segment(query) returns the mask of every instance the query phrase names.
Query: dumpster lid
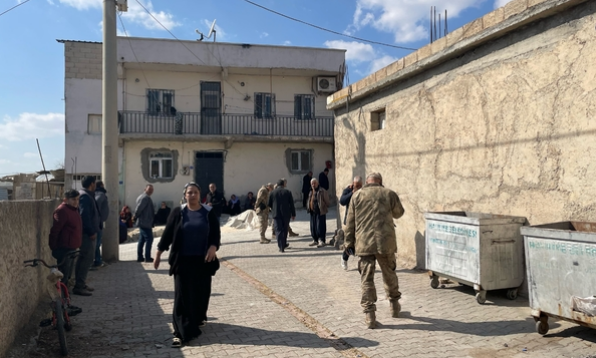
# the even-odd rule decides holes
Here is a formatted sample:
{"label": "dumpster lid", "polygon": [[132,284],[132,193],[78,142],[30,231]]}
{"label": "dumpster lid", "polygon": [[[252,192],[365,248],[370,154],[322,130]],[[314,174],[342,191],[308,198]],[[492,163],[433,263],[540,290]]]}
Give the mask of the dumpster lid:
{"label": "dumpster lid", "polygon": [[596,223],[575,221],[565,221],[561,222],[552,223],[523,227],[521,229],[521,234],[525,236],[558,239],[564,240],[596,242]]}
{"label": "dumpster lid", "polygon": [[495,225],[518,224],[523,225],[527,223],[527,219],[524,217],[512,216],[496,214],[461,211],[454,211],[450,212],[428,212],[424,214],[425,219],[430,220],[434,220],[476,225]]}

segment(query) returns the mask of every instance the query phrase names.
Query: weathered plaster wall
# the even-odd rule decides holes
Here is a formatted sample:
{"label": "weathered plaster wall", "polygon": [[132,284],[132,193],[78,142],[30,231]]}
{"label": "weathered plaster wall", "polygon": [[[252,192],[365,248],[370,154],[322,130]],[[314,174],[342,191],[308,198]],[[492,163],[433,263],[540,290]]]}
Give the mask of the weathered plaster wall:
{"label": "weathered plaster wall", "polygon": [[[283,177],[288,180],[288,188],[292,191],[295,201],[301,201],[301,190],[303,173],[290,173],[287,164],[287,149],[300,150],[310,150],[312,154],[313,171],[315,178],[325,167],[325,161],[333,159],[332,144],[318,143],[242,142],[234,143],[226,148],[223,142],[176,142],[164,141],[156,142],[136,141],[126,141],[124,146],[125,168],[125,200],[123,205],[128,205],[134,208],[136,199],[142,192],[146,183],[142,173],[141,163],[142,151],[149,149],[168,149],[180,153],[176,159],[178,168],[189,165],[195,166],[195,153],[199,151],[225,151],[224,160],[224,194],[227,200],[233,194],[240,196],[245,195],[250,191],[256,194],[259,188],[264,184],[270,182],[274,183],[279,179]],[[187,182],[195,180],[195,171],[201,168],[195,168],[187,175],[182,175],[179,171],[171,182],[153,183],[154,187],[153,202],[171,201],[176,204],[180,202],[182,189]],[[331,170],[329,175],[330,183],[334,183],[335,170]]]}
{"label": "weathered plaster wall", "polygon": [[56,200],[46,201],[0,201],[0,208],[0,280],[0,287],[2,291],[0,298],[0,357],[4,355],[19,331],[27,322],[37,306],[40,299],[49,299],[46,289],[46,277],[49,271],[40,267],[23,267],[23,261],[35,258],[41,258],[49,262],[53,261],[48,244],[48,237],[52,222],[53,211],[60,203]]}
{"label": "weathered plaster wall", "polygon": [[[348,103],[348,114],[344,108],[336,110],[335,134],[338,193],[355,175],[378,171],[384,175],[384,185],[398,192],[407,213],[397,223],[399,258],[404,264],[423,266],[424,212],[461,210],[526,216],[532,225],[571,219],[595,222],[596,196],[596,119],[596,33],[594,29],[596,6],[595,2],[588,2],[527,26],[357,102]],[[370,112],[384,107],[387,112],[386,129],[370,132]]]}

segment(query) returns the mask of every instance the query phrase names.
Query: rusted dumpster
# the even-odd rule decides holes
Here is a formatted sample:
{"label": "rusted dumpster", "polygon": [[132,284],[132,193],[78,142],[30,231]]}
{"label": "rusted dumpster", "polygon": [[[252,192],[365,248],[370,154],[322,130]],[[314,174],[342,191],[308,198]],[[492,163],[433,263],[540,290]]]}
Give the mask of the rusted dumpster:
{"label": "rusted dumpster", "polygon": [[548,316],[577,323],[581,325],[596,328],[596,264],[596,223],[567,221],[563,222],[534,226],[522,227],[521,232],[524,238],[529,296],[531,313],[536,322],[536,329],[539,334],[544,335],[549,331]]}
{"label": "rusted dumpster", "polygon": [[487,290],[508,289],[507,296],[511,300],[517,298],[518,289],[524,280],[524,266],[523,239],[520,233],[520,227],[527,223],[526,218],[520,217],[469,212],[448,212],[434,213],[425,213],[426,225],[426,268],[429,272],[432,288],[437,288],[439,284],[439,277],[444,277],[475,288],[477,302],[481,304],[485,303]]}

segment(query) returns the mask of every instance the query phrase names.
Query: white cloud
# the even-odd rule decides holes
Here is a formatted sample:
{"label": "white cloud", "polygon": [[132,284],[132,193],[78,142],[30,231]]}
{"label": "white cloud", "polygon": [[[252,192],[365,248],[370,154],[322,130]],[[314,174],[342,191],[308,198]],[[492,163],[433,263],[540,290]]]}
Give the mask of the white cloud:
{"label": "white cloud", "polygon": [[265,38],[269,36],[270,35],[266,32],[263,32],[260,36],[260,38]]}
{"label": "white cloud", "polygon": [[9,160],[4,159],[0,159],[0,164],[8,164],[12,162]]}
{"label": "white cloud", "polygon": [[293,43],[291,41],[287,40],[283,42],[282,45],[285,46],[289,46]]}
{"label": "white cloud", "polygon": [[[380,31],[394,34],[395,43],[406,43],[428,38],[428,24],[430,16],[430,7],[436,4],[436,0],[420,0],[416,1],[408,0],[357,0],[357,4],[353,19],[353,23],[345,32],[352,33],[366,26],[371,26]],[[485,0],[450,0],[437,8],[437,10],[442,12],[446,9],[450,18],[457,17],[464,9],[478,5]]]}
{"label": "white cloud", "polygon": [[354,41],[332,40],[334,41],[327,41],[323,44],[329,48],[342,49],[346,49],[346,61],[352,61],[358,63],[371,61],[376,57],[376,53],[372,45]]}
{"label": "white cloud", "polygon": [[4,139],[10,141],[19,141],[38,138],[45,138],[63,135],[65,130],[64,125],[64,114],[58,113],[39,114],[33,113],[22,113],[16,118],[12,118],[8,116],[4,117],[3,121],[0,121],[0,139]]}
{"label": "white cloud", "polygon": [[[215,26],[215,30],[216,34],[215,35],[218,40],[223,40],[227,38],[227,34],[220,26],[216,24]],[[202,29],[198,29],[205,35],[203,36],[207,36],[209,35],[209,31],[212,25],[213,21],[211,20],[203,19],[202,22],[205,28],[203,29],[206,31],[202,31]],[[210,40],[213,40],[213,37],[211,37]]]}
{"label": "white cloud", "polygon": [[[152,2],[149,0],[145,0],[141,1],[146,9],[153,15],[153,17],[149,15],[142,6],[137,3],[136,0],[128,1],[128,12],[123,12],[121,16],[126,20],[141,25],[150,30],[164,30],[162,26],[153,18],[154,17],[163,25],[170,30],[175,27],[180,26],[180,24],[174,20],[174,15],[168,12],[154,10]],[[103,0],[58,0],[63,4],[73,7],[79,10],[98,9],[102,9],[103,4]]]}
{"label": "white cloud", "polygon": [[47,0],[47,1],[50,5],[54,6],[56,4],[51,0]]}
{"label": "white cloud", "polygon": [[513,0],[495,0],[494,7],[496,9],[504,6],[508,3],[512,1]]}
{"label": "white cloud", "polygon": [[37,158],[38,156],[38,154],[37,153],[27,152],[23,154],[23,157],[28,158]]}

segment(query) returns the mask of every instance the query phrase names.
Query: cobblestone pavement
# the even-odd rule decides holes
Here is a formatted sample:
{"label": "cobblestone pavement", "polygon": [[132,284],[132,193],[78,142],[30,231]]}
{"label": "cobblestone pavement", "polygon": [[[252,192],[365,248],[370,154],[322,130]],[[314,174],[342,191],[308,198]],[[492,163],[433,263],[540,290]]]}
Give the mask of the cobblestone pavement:
{"label": "cobblestone pavement", "polygon": [[[427,273],[397,268],[400,284],[402,311],[398,319],[391,318],[379,271],[375,278],[379,299],[377,306],[378,327],[372,331],[365,328],[360,307],[360,282],[355,259],[350,258],[348,272],[340,268],[340,253],[332,247],[317,248],[309,247],[308,224],[306,213],[299,210],[298,220],[290,225],[302,236],[289,239],[291,248],[280,254],[274,242],[268,245],[258,244],[259,232],[222,228],[222,246],[218,254],[223,263],[214,280],[208,323],[202,336],[181,349],[170,348],[171,328],[170,318],[173,302],[173,279],[167,275],[167,265],[156,272],[150,264],[136,263],[136,244],[121,245],[121,262],[90,273],[90,283],[96,290],[91,297],[74,296],[75,303],[85,311],[74,319],[74,330],[67,335],[72,357],[297,357],[585,357],[596,352],[596,331],[565,322],[549,319],[551,329],[545,338],[536,333],[527,300],[520,298],[514,301],[506,299],[505,292],[489,291],[487,303],[483,305],[476,304],[473,288],[448,283],[445,288],[431,289]],[[57,355],[56,333],[46,328],[38,345],[45,345],[47,356]],[[328,230],[335,228],[335,211],[328,215]]]}

